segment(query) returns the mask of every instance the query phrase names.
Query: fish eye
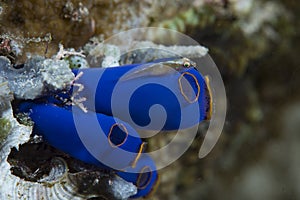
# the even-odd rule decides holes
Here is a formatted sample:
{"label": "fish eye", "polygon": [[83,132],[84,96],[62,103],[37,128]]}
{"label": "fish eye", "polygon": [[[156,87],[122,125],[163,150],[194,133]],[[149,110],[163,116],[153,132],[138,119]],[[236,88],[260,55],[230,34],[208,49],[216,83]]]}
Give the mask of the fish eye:
{"label": "fish eye", "polygon": [[183,65],[186,69],[187,68],[191,66],[190,62],[186,61],[185,61]]}

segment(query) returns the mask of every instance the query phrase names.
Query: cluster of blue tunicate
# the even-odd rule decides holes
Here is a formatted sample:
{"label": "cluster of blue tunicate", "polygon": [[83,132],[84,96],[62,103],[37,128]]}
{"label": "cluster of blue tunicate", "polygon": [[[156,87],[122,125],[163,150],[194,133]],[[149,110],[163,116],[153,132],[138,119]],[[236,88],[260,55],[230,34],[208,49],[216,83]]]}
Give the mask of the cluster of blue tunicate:
{"label": "cluster of blue tunicate", "polygon": [[[27,112],[34,122],[34,132],[42,136],[48,143],[70,155],[87,163],[93,164],[103,168],[113,170],[121,177],[137,186],[139,192],[131,198],[146,196],[151,192],[157,183],[158,177],[155,162],[145,151],[145,143],[140,137],[135,126],[148,127],[144,129],[156,129],[155,124],[148,126],[151,122],[149,111],[152,105],[161,105],[164,109],[167,116],[161,130],[174,130],[191,127],[206,119],[208,101],[205,82],[201,74],[194,68],[183,69],[175,73],[144,76],[127,79],[122,79],[126,74],[137,71],[143,64],[133,64],[111,68],[92,68],[73,70],[75,76],[81,76],[74,83],[70,91],[49,95],[33,100],[23,102],[19,104],[19,112]],[[191,86],[191,90],[183,91],[184,84],[180,82],[183,76]],[[188,120],[181,120],[182,116],[191,116]],[[136,89],[128,100],[128,95],[135,87]],[[160,121],[160,115],[154,113],[156,120]],[[192,117],[195,112],[201,113],[196,118]],[[127,119],[129,112],[131,119]],[[189,99],[193,94],[195,98]],[[194,109],[196,104],[198,111]]]}

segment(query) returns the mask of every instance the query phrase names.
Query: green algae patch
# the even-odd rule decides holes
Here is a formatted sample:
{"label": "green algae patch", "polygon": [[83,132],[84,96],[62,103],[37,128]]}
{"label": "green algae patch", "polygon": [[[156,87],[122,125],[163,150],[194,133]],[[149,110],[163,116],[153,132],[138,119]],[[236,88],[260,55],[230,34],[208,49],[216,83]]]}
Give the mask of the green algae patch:
{"label": "green algae patch", "polygon": [[2,143],[9,133],[11,129],[11,124],[9,120],[5,118],[0,118],[0,143]]}

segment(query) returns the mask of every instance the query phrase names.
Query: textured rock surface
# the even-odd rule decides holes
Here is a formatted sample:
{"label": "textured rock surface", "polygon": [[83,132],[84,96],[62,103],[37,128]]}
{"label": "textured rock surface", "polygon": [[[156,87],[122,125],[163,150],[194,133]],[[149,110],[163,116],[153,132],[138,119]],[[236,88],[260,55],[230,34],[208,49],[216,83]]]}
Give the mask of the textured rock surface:
{"label": "textured rock surface", "polygon": [[[299,133],[299,116],[295,114],[300,97],[299,87],[300,83],[299,56],[300,48],[299,31],[300,23],[299,18],[300,8],[299,1],[245,0],[205,0],[173,1],[169,0],[159,1],[103,1],[73,1],[41,1],[22,0],[18,1],[0,1],[0,26],[1,37],[0,54],[8,57],[18,63],[24,63],[28,55],[36,54],[49,57],[57,52],[58,43],[62,42],[65,46],[77,48],[85,44],[92,35],[102,34],[102,40],[120,31],[130,28],[142,26],[157,26],[171,28],[186,33],[210,49],[210,53],[221,71],[226,86],[229,105],[226,127],[214,151],[205,159],[199,160],[197,154],[201,141],[201,135],[184,156],[177,162],[162,171],[161,185],[153,199],[279,199],[299,199],[299,182],[296,170],[299,165],[297,155],[299,140],[295,133]],[[161,136],[158,142],[164,145],[170,138]],[[10,39],[10,48],[5,48],[5,39]],[[46,33],[51,33],[51,40]]]}
{"label": "textured rock surface", "polygon": [[14,94],[16,98],[25,99],[34,99],[39,97],[46,93],[52,93],[63,90],[68,90],[71,86],[71,81],[75,78],[67,62],[63,60],[45,59],[38,57],[29,60],[19,69],[14,68],[10,62],[7,58],[2,56],[0,59],[0,76],[4,78],[8,81],[8,85],[10,89]]}

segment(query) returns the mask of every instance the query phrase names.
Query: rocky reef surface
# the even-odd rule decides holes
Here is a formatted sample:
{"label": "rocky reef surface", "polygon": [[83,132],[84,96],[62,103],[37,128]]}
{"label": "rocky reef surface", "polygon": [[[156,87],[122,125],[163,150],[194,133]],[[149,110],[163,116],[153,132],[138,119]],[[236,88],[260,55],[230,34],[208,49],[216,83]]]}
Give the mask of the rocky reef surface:
{"label": "rocky reef surface", "polygon": [[[161,185],[151,199],[300,199],[300,194],[298,189],[300,177],[297,171],[300,162],[297,153],[299,149],[299,108],[300,62],[298,54],[300,45],[299,35],[300,31],[299,17],[300,5],[299,1],[267,0],[207,0],[169,1],[107,0],[81,1],[77,0],[55,1],[39,1],[27,0],[11,1],[1,0],[0,5],[0,49],[1,63],[8,63],[16,70],[29,67],[32,60],[38,61],[37,55],[44,58],[38,62],[40,66],[46,66],[51,62],[56,62],[60,65],[70,65],[74,68],[118,65],[133,61],[131,56],[123,57],[116,46],[108,46],[102,52],[97,51],[97,46],[103,41],[116,33],[132,28],[149,26],[169,28],[185,33],[206,47],[219,68],[225,84],[228,101],[227,118],[223,133],[213,151],[202,160],[197,157],[203,137],[200,133],[188,151],[176,162],[159,172],[161,176]],[[9,172],[8,152],[12,152],[9,161],[16,166],[24,166],[17,155],[18,146],[29,140],[29,129],[8,118],[11,114],[10,102],[14,96],[19,97],[26,93],[28,99],[35,98],[22,90],[18,92],[11,90],[12,83],[0,79],[0,108],[2,114],[0,121],[0,141],[5,141],[9,137],[16,137],[20,143],[7,146],[4,154],[1,142],[1,168]],[[43,79],[32,79],[41,86],[34,89],[39,92],[45,92],[67,86],[64,82],[51,81],[49,86]],[[56,153],[66,161],[55,159],[51,163],[59,169],[69,167],[76,162],[58,152]],[[149,149],[166,144],[172,136],[164,134],[149,143]],[[28,177],[19,171],[35,172],[37,165],[31,169],[15,169],[19,182]],[[23,134],[11,135],[11,130],[21,129]],[[40,174],[50,174],[50,168],[33,178],[40,180]],[[0,76],[9,76],[8,71],[1,69]],[[103,175],[108,180],[116,180],[113,175]],[[86,58],[74,54],[75,50],[84,54]],[[36,148],[36,142],[32,142],[32,147],[24,149]],[[57,180],[64,180],[67,176],[59,176]],[[160,40],[169,40],[171,37],[161,37]],[[96,196],[94,190],[84,194],[92,194]],[[94,172],[92,177],[97,177],[99,172]],[[112,198],[116,198],[110,193],[105,193]],[[72,172],[79,173],[76,167]],[[50,85],[58,82],[60,86]],[[59,43],[67,49],[61,48]],[[44,72],[37,72],[40,76]],[[15,146],[16,150],[10,150]]]}

